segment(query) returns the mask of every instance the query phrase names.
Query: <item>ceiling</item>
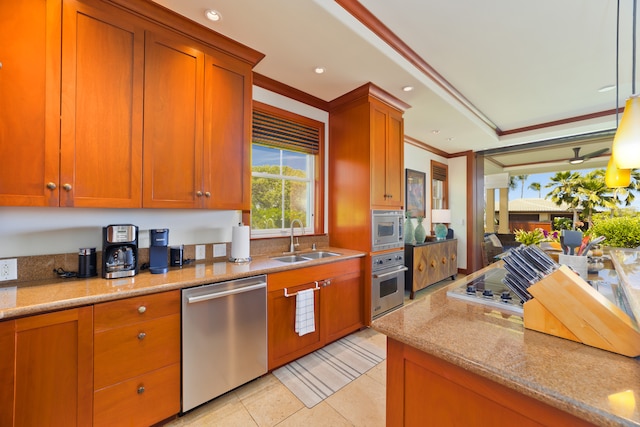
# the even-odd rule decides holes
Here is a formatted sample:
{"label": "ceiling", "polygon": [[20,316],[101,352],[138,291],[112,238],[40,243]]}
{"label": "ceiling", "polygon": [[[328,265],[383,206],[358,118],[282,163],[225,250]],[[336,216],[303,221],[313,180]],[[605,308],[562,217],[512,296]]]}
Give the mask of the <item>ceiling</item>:
{"label": "ceiling", "polygon": [[[154,0],[158,3],[266,55],[254,71],[328,102],[370,81],[411,106],[405,113],[405,135],[447,153],[488,150],[492,157],[488,163],[489,172],[516,165],[520,174],[536,173],[522,165],[562,161],[563,165],[573,154],[572,146],[582,146],[581,155],[611,146],[611,136],[602,138],[600,133],[616,129],[616,90],[598,91],[616,84],[616,0],[540,0],[533,2],[506,0],[469,1],[401,0],[396,1],[352,0]],[[620,0],[619,106],[631,94],[632,0]],[[534,148],[518,156],[511,153],[498,157],[496,149],[534,142]],[[214,23],[204,17],[206,8],[219,11],[223,19]],[[546,141],[560,149],[540,148],[539,141]],[[608,155],[600,156],[596,167],[606,166]],[[578,135],[591,135],[586,141],[571,142]],[[327,69],[322,75],[313,73],[318,65]],[[403,92],[404,86],[414,86],[413,92]]]}

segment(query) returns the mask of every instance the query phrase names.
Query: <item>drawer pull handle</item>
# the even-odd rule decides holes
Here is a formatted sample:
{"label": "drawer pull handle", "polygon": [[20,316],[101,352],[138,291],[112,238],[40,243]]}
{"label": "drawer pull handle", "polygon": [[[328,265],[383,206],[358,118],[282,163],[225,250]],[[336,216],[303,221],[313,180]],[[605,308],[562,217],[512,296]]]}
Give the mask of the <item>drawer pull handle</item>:
{"label": "drawer pull handle", "polygon": [[145,313],[146,311],[146,306],[141,306],[138,308],[138,312],[141,314]]}
{"label": "drawer pull handle", "polygon": [[442,257],[441,262],[443,263],[441,264],[446,264],[447,260],[447,259],[446,257]]}
{"label": "drawer pull handle", "polygon": [[146,388],[142,385],[140,385],[137,390],[137,393],[140,394],[144,393],[145,389]]}
{"label": "drawer pull handle", "polygon": [[139,340],[143,340],[146,336],[146,333],[144,332],[140,332],[137,337],[138,337]]}

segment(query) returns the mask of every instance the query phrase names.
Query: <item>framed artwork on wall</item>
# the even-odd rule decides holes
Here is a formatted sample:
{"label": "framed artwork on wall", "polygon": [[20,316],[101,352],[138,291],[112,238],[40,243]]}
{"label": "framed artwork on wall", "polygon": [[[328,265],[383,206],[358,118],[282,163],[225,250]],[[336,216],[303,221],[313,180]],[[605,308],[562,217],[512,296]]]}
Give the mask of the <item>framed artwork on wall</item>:
{"label": "framed artwork on wall", "polygon": [[406,201],[406,211],[410,217],[425,217],[426,212],[425,201],[425,187],[426,173],[409,169],[406,169],[406,181],[405,185],[406,195],[405,199]]}

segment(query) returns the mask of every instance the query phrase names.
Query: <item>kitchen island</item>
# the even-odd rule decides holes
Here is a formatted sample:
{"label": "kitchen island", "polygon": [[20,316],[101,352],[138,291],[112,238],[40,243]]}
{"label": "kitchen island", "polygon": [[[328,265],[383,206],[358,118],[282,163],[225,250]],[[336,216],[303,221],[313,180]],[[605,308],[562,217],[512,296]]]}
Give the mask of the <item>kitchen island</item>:
{"label": "kitchen island", "polygon": [[482,274],[486,269],[475,273],[373,322],[371,327],[388,336],[387,381],[387,425],[490,426],[511,425],[604,426],[640,426],[640,359],[623,356],[564,339],[525,329],[522,317],[485,306],[447,297],[447,290],[458,286]]}

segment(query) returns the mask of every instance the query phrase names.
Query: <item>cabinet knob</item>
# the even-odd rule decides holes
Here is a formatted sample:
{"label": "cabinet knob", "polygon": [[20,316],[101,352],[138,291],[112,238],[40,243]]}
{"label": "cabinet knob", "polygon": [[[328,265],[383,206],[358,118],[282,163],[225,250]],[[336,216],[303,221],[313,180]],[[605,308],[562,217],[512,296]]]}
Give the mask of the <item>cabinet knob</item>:
{"label": "cabinet knob", "polygon": [[63,185],[63,189],[67,191],[71,191],[72,190],[72,186],[69,184],[67,183]]}
{"label": "cabinet knob", "polygon": [[323,286],[330,286],[331,284],[331,280],[329,279],[327,280],[325,280],[323,284]]}
{"label": "cabinet knob", "polygon": [[452,261],[456,259],[456,254],[451,254],[451,259]]}
{"label": "cabinet knob", "polygon": [[437,264],[438,263],[434,260],[432,260],[431,263],[430,262],[432,268],[435,268]]}
{"label": "cabinet knob", "polygon": [[145,313],[146,311],[146,306],[141,306],[138,308],[138,312],[141,314]]}
{"label": "cabinet knob", "polygon": [[441,262],[443,263],[441,264],[446,264],[447,260],[447,259],[446,257],[442,257]]}
{"label": "cabinet knob", "polygon": [[1,61],[0,64],[0,69],[2,69],[3,65]]}
{"label": "cabinet knob", "polygon": [[211,193],[207,191],[207,192],[204,193],[205,197],[209,198],[211,197]]}
{"label": "cabinet knob", "polygon": [[424,271],[425,267],[425,266],[422,262],[420,263],[419,263],[417,268],[420,272]]}
{"label": "cabinet knob", "polygon": [[139,340],[143,340],[146,336],[146,333],[144,332],[140,332],[137,337],[138,337]]}
{"label": "cabinet knob", "polygon": [[146,388],[142,385],[140,385],[137,390],[137,393],[140,394],[144,393],[145,389]]}
{"label": "cabinet knob", "polygon": [[46,187],[51,190],[55,190],[57,187],[58,186],[54,183],[52,182],[48,182],[50,183],[47,183]]}
{"label": "cabinet knob", "polygon": [[202,191],[197,191],[196,194],[197,197],[202,197],[203,195]]}

